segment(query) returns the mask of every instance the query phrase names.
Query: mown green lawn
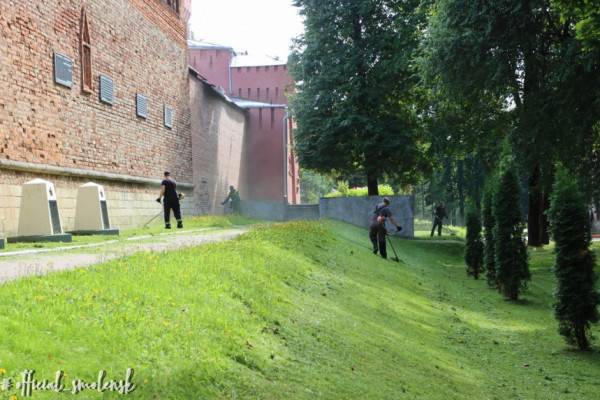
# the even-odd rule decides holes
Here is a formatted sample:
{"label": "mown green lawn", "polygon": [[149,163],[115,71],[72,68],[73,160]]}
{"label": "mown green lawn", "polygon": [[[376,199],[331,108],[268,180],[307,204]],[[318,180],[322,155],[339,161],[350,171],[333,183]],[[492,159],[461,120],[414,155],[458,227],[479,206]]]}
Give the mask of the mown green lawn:
{"label": "mown green lawn", "polygon": [[[66,372],[68,381],[75,377],[93,381],[99,369],[107,369],[109,377],[122,377],[126,368],[135,368],[136,391],[123,398],[160,399],[598,399],[600,378],[600,352],[581,353],[569,349],[558,335],[551,311],[553,285],[551,250],[532,251],[533,283],[524,300],[517,304],[505,301],[482,282],[466,278],[460,242],[395,241],[402,263],[387,262],[371,254],[365,230],[335,222],[300,222],[259,227],[237,240],[169,253],[144,253],[92,268],[22,280],[0,286],[0,367],[6,377],[17,379],[23,369],[36,369],[38,377],[51,378],[59,368]],[[99,393],[85,392],[75,398],[102,399]],[[33,398],[63,398],[71,395],[35,394]],[[16,390],[1,392],[7,399]]]}
{"label": "mown green lawn", "polygon": [[[466,235],[466,231],[465,227],[453,226],[447,223],[447,220],[444,220],[442,232],[442,236],[438,236],[437,228],[432,239],[437,240],[463,240]],[[414,224],[415,237],[419,239],[430,239],[432,225],[434,221],[430,220],[420,219],[415,219]]]}
{"label": "mown green lawn", "polygon": [[184,229],[178,229],[174,227],[170,230],[165,229],[163,223],[158,219],[148,226],[144,228],[134,228],[121,230],[118,236],[114,235],[72,235],[72,242],[67,243],[61,242],[18,243],[7,243],[5,248],[0,250],[0,254],[13,251],[24,250],[47,249],[93,244],[111,241],[123,241],[137,237],[160,237],[161,234],[182,234],[186,232],[195,231],[199,229],[212,228],[231,228],[236,226],[249,225],[256,223],[258,221],[241,216],[231,215],[225,216],[205,216],[184,218]]}

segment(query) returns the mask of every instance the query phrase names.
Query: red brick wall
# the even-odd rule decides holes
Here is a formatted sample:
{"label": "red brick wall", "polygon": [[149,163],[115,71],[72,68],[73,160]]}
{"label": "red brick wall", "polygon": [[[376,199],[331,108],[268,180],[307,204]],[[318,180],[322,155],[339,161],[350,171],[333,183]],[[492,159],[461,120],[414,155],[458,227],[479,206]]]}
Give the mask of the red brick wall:
{"label": "red brick wall", "polygon": [[[288,71],[286,65],[269,65],[271,66],[231,67],[232,91],[233,96],[274,104],[288,104],[287,93],[293,89],[293,80]],[[248,95],[248,89],[250,89],[250,95]]]}
{"label": "red brick wall", "polygon": [[180,4],[179,15],[175,14],[162,0],[129,0],[134,6],[156,26],[171,37],[171,39],[179,43],[183,46],[186,46],[187,31],[186,24],[182,21],[187,21],[188,16],[186,8],[190,5]]}
{"label": "red brick wall", "polygon": [[[172,170],[179,181],[192,181],[192,172],[188,77],[184,22],[159,0],[48,0],[35,2],[0,0],[0,158],[68,167],[98,170],[147,177],[159,177],[164,169]],[[94,90],[90,95],[82,94],[79,46],[79,25],[82,3],[86,6],[91,37]],[[53,51],[63,54],[74,60],[73,87],[69,89],[55,84],[53,78]],[[98,100],[98,74],[104,74],[113,78],[115,102],[111,107]],[[146,121],[135,116],[135,95],[139,92],[149,97],[149,117]],[[163,104],[175,107],[175,125],[172,129],[165,128],[163,122]]]}
{"label": "red brick wall", "polygon": [[[280,202],[286,196],[289,204],[300,204],[299,169],[297,161],[292,154],[293,142],[293,126],[286,117],[287,111],[284,107],[275,107],[273,108],[253,108],[248,110],[248,123],[246,143],[246,158],[247,188],[246,193],[248,198],[252,200]],[[287,137],[288,145],[284,150],[284,124],[288,124]],[[286,149],[287,155],[283,156]],[[284,183],[284,177],[288,181]]]}
{"label": "red brick wall", "polygon": [[246,151],[248,155],[247,160],[248,197],[254,200],[282,201],[284,194],[284,174],[283,119],[287,110],[283,108],[254,108],[249,110],[247,145]]}
{"label": "red brick wall", "polygon": [[188,60],[189,64],[212,84],[222,88],[227,94],[229,91],[229,81],[230,77],[229,72],[229,68],[232,56],[232,51],[225,49],[198,49],[190,48],[188,52]]}

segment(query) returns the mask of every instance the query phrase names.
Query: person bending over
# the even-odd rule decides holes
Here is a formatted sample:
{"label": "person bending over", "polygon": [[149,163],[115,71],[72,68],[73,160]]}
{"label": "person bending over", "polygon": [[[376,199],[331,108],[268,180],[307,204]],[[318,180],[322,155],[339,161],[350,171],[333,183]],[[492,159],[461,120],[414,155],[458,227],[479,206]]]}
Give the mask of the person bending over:
{"label": "person bending over", "polygon": [[[231,213],[236,214],[241,214],[241,209],[240,205],[241,201],[239,191],[238,192],[232,184],[229,188],[229,192],[226,199],[220,204],[224,206],[229,202],[229,209]],[[225,210],[227,214],[227,207]]]}
{"label": "person bending over", "polygon": [[387,232],[385,226],[386,219],[389,219],[392,224],[396,226],[398,233],[402,229],[398,223],[394,219],[391,211],[389,207],[391,202],[388,198],[384,198],[382,203],[378,204],[375,209],[372,219],[369,231],[369,236],[373,246],[373,253],[376,254],[379,252],[382,258],[387,259],[386,236]]}

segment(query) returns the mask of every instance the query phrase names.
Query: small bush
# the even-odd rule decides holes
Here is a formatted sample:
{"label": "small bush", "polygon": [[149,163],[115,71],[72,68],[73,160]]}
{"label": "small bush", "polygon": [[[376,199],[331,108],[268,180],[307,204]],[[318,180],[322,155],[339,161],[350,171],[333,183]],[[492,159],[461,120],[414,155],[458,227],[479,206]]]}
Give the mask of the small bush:
{"label": "small bush", "polygon": [[337,192],[342,196],[348,196],[349,191],[350,189],[349,185],[347,181],[340,181],[339,183],[338,181]]}
{"label": "small bush", "polygon": [[[347,182],[341,181],[338,185],[337,189],[331,192],[324,196],[326,198],[351,197],[364,197],[368,196],[368,187],[348,188]],[[378,186],[379,194],[381,196],[392,196],[395,194],[391,186],[386,184],[382,184]]]}

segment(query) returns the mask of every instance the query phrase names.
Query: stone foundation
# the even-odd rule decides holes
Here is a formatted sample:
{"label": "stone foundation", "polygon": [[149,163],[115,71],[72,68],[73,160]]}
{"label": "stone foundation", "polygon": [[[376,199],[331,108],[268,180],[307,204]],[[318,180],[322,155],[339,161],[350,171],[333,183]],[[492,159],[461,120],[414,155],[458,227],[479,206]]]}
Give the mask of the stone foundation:
{"label": "stone foundation", "polygon": [[[74,230],[74,222],[77,192],[78,186],[91,181],[103,185],[106,192],[109,215],[112,227],[123,229],[139,227],[163,209],[155,200],[158,196],[159,190],[159,180],[155,184],[149,183],[130,183],[111,180],[91,179],[83,177],[78,177],[31,173],[18,171],[0,170],[0,237],[17,236],[21,189],[22,184],[36,178],[43,179],[54,182],[62,225],[64,231]],[[186,194],[186,198],[182,201],[182,212],[184,217],[198,214],[200,210],[195,210],[192,205],[192,191],[188,184],[178,190]],[[156,221],[160,222],[163,218],[159,217]]]}

